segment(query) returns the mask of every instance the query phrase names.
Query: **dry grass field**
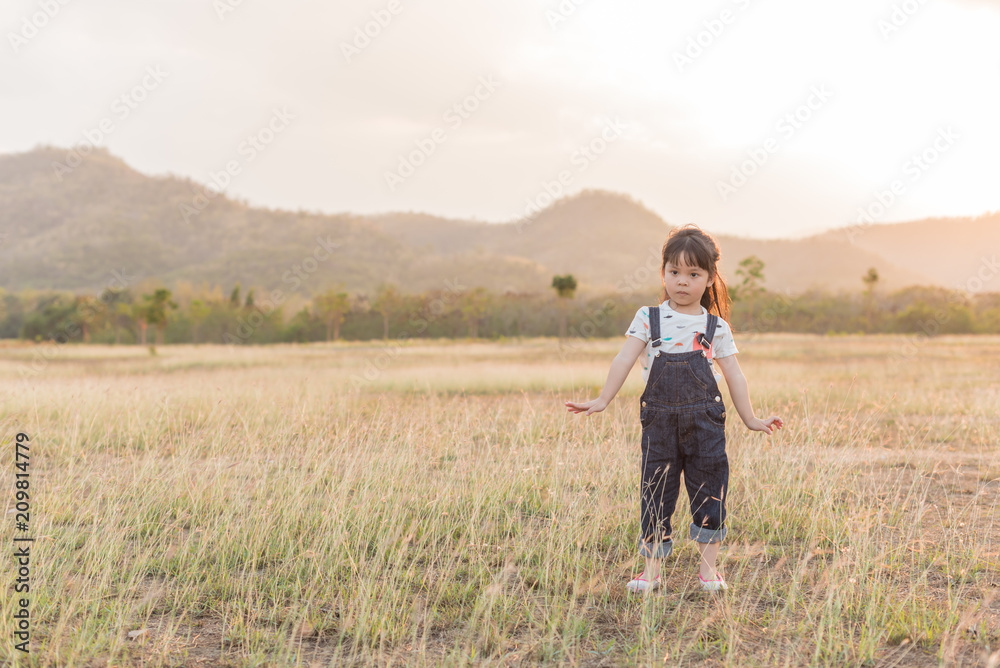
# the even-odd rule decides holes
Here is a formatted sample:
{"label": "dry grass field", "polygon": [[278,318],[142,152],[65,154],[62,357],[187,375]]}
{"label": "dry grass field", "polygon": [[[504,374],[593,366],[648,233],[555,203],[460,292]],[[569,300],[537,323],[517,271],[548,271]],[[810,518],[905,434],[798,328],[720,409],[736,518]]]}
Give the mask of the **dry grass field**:
{"label": "dry grass field", "polygon": [[[3,559],[3,665],[64,666],[186,665],[805,666],[999,666],[1000,662],[1000,416],[1000,337],[825,337],[773,334],[737,338],[756,413],[782,415],[787,426],[772,437],[747,431],[733,410],[727,427],[731,465],[729,535],[719,560],[731,590],[714,596],[697,589],[697,550],[683,534],[665,567],[664,588],[647,596],[627,594],[624,584],[643,567],[635,552],[639,515],[639,368],[605,412],[587,417],[567,413],[562,401],[595,398],[623,338],[561,345],[552,339],[498,342],[426,341],[231,348],[220,346],[132,347],[7,345],[0,348],[0,440],[4,445],[4,544],[14,552],[14,437],[21,430],[31,436],[31,659],[12,649],[15,561]],[[674,526],[690,523],[683,490]]]}

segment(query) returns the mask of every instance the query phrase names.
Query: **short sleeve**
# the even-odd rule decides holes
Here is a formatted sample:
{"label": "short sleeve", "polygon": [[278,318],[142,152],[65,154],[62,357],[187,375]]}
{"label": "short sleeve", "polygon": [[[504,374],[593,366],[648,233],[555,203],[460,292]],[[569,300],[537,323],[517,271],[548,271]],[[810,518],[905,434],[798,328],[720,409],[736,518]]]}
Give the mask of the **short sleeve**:
{"label": "short sleeve", "polygon": [[720,358],[729,356],[739,352],[736,346],[731,328],[728,322],[719,317],[717,331],[712,343],[713,354],[713,358]]}
{"label": "short sleeve", "polygon": [[626,336],[633,336],[649,343],[649,322],[648,307],[640,307],[637,311],[626,333]]}

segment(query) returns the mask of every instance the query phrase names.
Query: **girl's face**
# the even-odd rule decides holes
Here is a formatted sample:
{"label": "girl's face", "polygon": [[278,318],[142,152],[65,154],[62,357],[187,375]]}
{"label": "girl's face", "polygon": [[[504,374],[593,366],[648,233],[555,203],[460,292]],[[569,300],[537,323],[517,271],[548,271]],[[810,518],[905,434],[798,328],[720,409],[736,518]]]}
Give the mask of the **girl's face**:
{"label": "girl's face", "polygon": [[661,271],[661,276],[669,299],[680,307],[700,305],[701,298],[708,286],[710,277],[708,271],[696,265],[690,265],[686,263],[687,259],[683,257],[677,259],[678,264],[668,262]]}

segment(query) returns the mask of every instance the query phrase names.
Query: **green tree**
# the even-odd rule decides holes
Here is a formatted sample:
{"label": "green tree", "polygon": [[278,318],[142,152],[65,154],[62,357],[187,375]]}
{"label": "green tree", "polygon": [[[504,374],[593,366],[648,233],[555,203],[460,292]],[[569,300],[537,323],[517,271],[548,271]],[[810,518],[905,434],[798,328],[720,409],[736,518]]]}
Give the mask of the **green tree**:
{"label": "green tree", "polygon": [[75,310],[75,315],[72,321],[80,328],[82,335],[82,340],[85,344],[90,342],[92,329],[97,328],[103,319],[103,304],[96,298],[90,295],[77,295],[74,300]]}
{"label": "green tree", "polygon": [[27,316],[21,328],[21,337],[29,339],[40,340],[53,340],[59,343],[65,343],[69,340],[70,326],[74,324],[76,309],[75,301],[71,297],[64,294],[52,294],[39,297],[35,305],[34,311]]}
{"label": "green tree", "polygon": [[459,308],[463,319],[466,323],[469,329],[469,338],[478,338],[478,332],[480,321],[487,311],[491,303],[490,296],[486,288],[479,286],[470,291],[463,293],[459,302]]}
{"label": "green tree", "polygon": [[392,315],[400,311],[404,304],[403,297],[395,285],[383,283],[379,287],[377,291],[376,298],[372,305],[374,310],[380,313],[383,318],[383,338],[387,341],[389,333],[389,323]]}
{"label": "green tree", "polygon": [[869,332],[874,327],[875,307],[875,292],[879,279],[877,268],[871,267],[862,278],[865,288],[864,295],[866,316]]}
{"label": "green tree", "polygon": [[[152,325],[156,328],[156,345],[163,345],[163,335],[167,322],[167,309],[176,309],[177,305],[171,298],[170,290],[163,288],[159,288],[151,295],[144,295],[143,312],[145,323]],[[143,343],[145,343],[145,327],[143,333]]]}
{"label": "green tree", "polygon": [[115,345],[120,344],[121,327],[130,325],[130,319],[131,312],[130,305],[132,301],[132,295],[128,290],[124,290],[112,288],[106,288],[100,295],[99,299],[105,306],[107,317],[115,332]]}
{"label": "green tree", "polygon": [[237,282],[234,287],[231,293],[230,298],[230,302],[231,306],[239,308],[240,302],[240,291],[241,287],[239,282]]}
{"label": "green tree", "polygon": [[996,307],[985,308],[979,315],[978,322],[978,330],[983,333],[994,334],[1000,334],[1000,308]]}
{"label": "green tree", "polygon": [[879,280],[879,274],[876,268],[871,267],[862,278],[862,280],[866,287],[866,292],[870,293],[873,292]]}
{"label": "green tree", "polygon": [[197,299],[191,301],[189,308],[189,312],[192,322],[192,343],[198,343],[198,331],[201,324],[207,317],[211,311],[209,307],[203,300]]}
{"label": "green tree", "polygon": [[130,328],[134,321],[134,315],[131,301],[122,301],[114,304],[114,308],[112,318],[115,329],[115,345],[121,344],[120,336],[122,327]]}
{"label": "green tree", "polygon": [[332,288],[314,298],[314,306],[316,314],[326,325],[327,330],[326,341],[331,341],[331,332],[334,341],[339,340],[340,327],[344,320],[345,314],[350,311],[351,305],[347,292],[338,292]]}
{"label": "green tree", "polygon": [[578,286],[576,280],[570,273],[564,276],[554,275],[551,287],[557,290],[557,293],[560,298],[572,298]]}
{"label": "green tree", "polygon": [[753,309],[755,299],[764,292],[763,284],[764,280],[763,270],[765,265],[763,261],[754,254],[743,259],[739,264],[735,273],[737,277],[741,278],[741,282],[737,284],[734,296],[736,300],[747,300],[749,304],[748,329],[753,330]]}
{"label": "green tree", "polygon": [[555,289],[559,298],[557,301],[557,306],[559,318],[559,334],[560,340],[566,337],[567,321],[567,307],[563,305],[569,300],[572,299],[577,288],[577,281],[571,274],[563,275],[554,275],[552,282],[551,287]]}

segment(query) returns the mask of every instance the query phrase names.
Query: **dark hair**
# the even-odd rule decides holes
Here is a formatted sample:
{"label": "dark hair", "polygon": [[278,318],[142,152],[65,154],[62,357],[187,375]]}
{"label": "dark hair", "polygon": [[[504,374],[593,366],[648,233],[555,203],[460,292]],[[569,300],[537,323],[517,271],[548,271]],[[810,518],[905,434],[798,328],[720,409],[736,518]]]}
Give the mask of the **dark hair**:
{"label": "dark hair", "polygon": [[[668,262],[679,265],[683,259],[685,264],[698,266],[709,273],[709,284],[702,295],[700,304],[710,312],[714,310],[720,318],[729,321],[731,301],[726,284],[718,268],[721,257],[718,245],[714,238],[693,224],[672,229],[662,251],[661,273]],[[662,288],[661,302],[668,299],[666,288]]]}

